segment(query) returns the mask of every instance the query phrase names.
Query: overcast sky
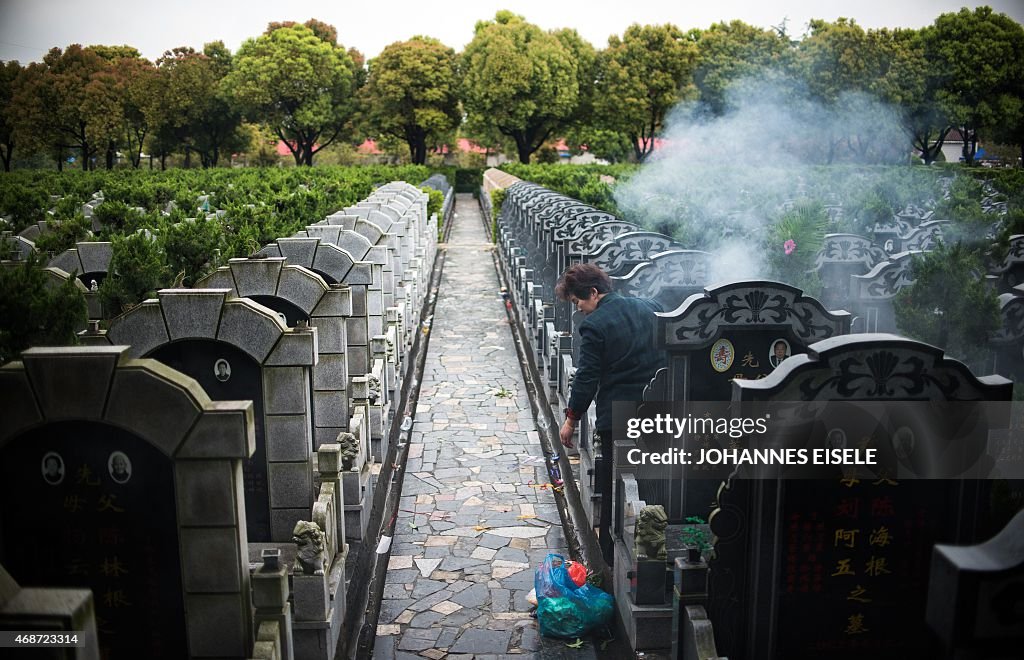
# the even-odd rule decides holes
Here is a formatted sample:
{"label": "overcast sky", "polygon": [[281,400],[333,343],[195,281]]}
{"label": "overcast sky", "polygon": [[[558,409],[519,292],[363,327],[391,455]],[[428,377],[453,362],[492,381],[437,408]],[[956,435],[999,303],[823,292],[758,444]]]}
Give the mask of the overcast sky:
{"label": "overcast sky", "polygon": [[233,53],[246,38],[259,35],[270,21],[305,21],[313,16],[337,27],[340,43],[373,58],[387,45],[421,33],[435,38],[459,51],[471,40],[475,21],[492,18],[498,9],[509,9],[546,29],[572,27],[598,48],[605,47],[609,34],[621,34],[631,23],[652,24],[671,22],[683,29],[704,28],[717,21],[740,19],[762,28],[777,25],[787,18],[790,34],[802,34],[810,17],[833,20],[841,16],[851,17],[864,27],[922,27],[942,13],[986,4],[1024,24],[1024,0],[992,0],[983,3],[952,0],[547,0],[388,0],[351,2],[343,0],[132,0],[0,0],[0,60],[38,61],[52,47],[73,44],[133,45],[152,61],[175,46],[201,47],[206,42],[222,39]]}

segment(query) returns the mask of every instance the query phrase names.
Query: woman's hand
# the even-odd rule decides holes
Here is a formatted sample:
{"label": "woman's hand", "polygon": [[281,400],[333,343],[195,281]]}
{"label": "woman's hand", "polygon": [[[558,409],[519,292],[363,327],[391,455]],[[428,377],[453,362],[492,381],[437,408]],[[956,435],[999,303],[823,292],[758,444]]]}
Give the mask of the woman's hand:
{"label": "woman's hand", "polygon": [[572,420],[567,418],[560,429],[559,435],[561,443],[567,448],[573,448],[572,440],[576,427],[576,423]]}

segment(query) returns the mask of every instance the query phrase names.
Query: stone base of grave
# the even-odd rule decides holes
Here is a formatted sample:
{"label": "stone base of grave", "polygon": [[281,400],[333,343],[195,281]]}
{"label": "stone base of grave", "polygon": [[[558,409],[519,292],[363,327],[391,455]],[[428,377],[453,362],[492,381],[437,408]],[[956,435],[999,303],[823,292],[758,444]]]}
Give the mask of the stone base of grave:
{"label": "stone base of grave", "polygon": [[350,539],[364,539],[371,512],[373,496],[373,482],[371,478],[371,465],[367,463],[360,472],[351,471],[342,473],[342,479],[345,525],[346,536]]}
{"label": "stone base of grave", "polygon": [[630,597],[630,580],[627,574],[633,570],[629,552],[622,540],[616,540],[614,554],[614,564],[615,602],[631,648],[635,651],[647,651],[671,648],[673,609],[672,604],[656,605],[636,605]]}
{"label": "stone base of grave", "polygon": [[596,478],[596,468],[593,456],[589,449],[581,448],[579,452],[579,486],[581,503],[591,527],[597,527],[599,524],[602,496],[596,492],[593,482]]}
{"label": "stone base of grave", "polygon": [[388,401],[394,401],[401,397],[401,372],[396,369],[396,365],[392,362],[388,361],[385,366],[387,379],[389,386]]}
{"label": "stone base of grave", "polygon": [[378,462],[383,462],[383,458],[387,453],[388,448],[386,444],[387,437],[385,423],[388,420],[390,412],[390,401],[386,406],[376,404],[369,406],[369,421],[371,444],[371,452],[374,460]]}
{"label": "stone base of grave", "polygon": [[[345,556],[340,554],[335,560],[329,574],[322,576],[293,575],[293,596],[296,601],[296,616],[292,625],[295,658],[306,660],[334,660],[340,638],[346,605],[344,572]],[[298,614],[300,591],[307,586],[311,588],[318,586],[312,583],[314,579],[325,582],[324,588],[327,599],[325,616],[318,620],[299,620]],[[300,586],[304,580],[309,580],[312,584]]]}

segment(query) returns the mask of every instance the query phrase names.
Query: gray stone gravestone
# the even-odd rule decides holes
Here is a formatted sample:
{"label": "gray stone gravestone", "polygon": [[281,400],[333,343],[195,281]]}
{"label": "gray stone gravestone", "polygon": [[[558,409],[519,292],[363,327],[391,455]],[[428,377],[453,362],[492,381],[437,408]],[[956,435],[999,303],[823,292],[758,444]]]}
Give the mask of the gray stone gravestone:
{"label": "gray stone gravestone", "polygon": [[852,234],[829,234],[825,236],[823,245],[816,258],[815,268],[821,279],[823,290],[821,298],[823,304],[830,308],[843,308],[849,304],[850,294],[850,276],[866,274],[877,264],[889,258],[884,250],[864,237]]}
{"label": "gray stone gravestone", "polygon": [[912,268],[914,256],[922,253],[915,251],[891,255],[888,260],[878,263],[867,274],[851,276],[850,293],[850,310],[856,316],[852,328],[853,332],[865,332],[869,333],[882,332],[897,332],[893,300],[898,292],[914,282]]}
{"label": "gray stone gravestone", "polygon": [[[0,370],[0,398],[10,405],[0,420],[0,562],[23,584],[90,588],[94,592],[100,646],[110,658],[165,657],[249,657],[253,640],[241,465],[255,450],[253,406],[249,401],[211,401],[197,382],[153,360],[132,359],[126,346],[30,349]],[[26,543],[26,531],[38,527],[40,520],[50,520],[55,531]]]}
{"label": "gray stone gravestone", "polygon": [[166,289],[158,292],[158,299],[145,301],[113,321],[107,333],[82,336],[83,341],[129,345],[128,356],[153,358],[194,378],[214,400],[253,400],[255,408],[256,443],[254,455],[245,462],[244,477],[247,526],[250,542],[289,540],[296,520],[309,518],[312,505],[311,455],[312,451],[311,398],[312,369],[318,357],[315,327],[289,329],[272,310],[245,298],[230,298],[228,289]]}

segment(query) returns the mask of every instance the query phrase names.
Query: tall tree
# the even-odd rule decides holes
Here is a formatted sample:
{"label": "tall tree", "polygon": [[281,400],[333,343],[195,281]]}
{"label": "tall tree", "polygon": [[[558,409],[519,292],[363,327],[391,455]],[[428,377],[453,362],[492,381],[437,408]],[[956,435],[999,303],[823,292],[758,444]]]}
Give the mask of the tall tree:
{"label": "tall tree", "polygon": [[18,62],[13,60],[0,64],[0,159],[3,163],[4,170],[9,172],[11,168],[12,156],[15,145],[14,119],[12,101],[18,79],[23,69]]}
{"label": "tall tree", "polygon": [[980,7],[972,10],[965,8],[959,12],[940,15],[933,24],[923,30],[922,36],[926,60],[937,78],[939,104],[964,138],[963,157],[968,165],[974,161],[980,134],[1002,123],[1006,118],[1001,116],[1000,109],[1013,107],[1012,99],[1024,73],[1024,27],[1005,15],[994,13],[990,7]]}
{"label": "tall tree", "polygon": [[[203,167],[213,167],[217,165],[222,154],[227,150],[241,149],[245,145],[244,132],[240,130],[241,112],[223,83],[232,67],[232,56],[220,41],[206,44],[203,52],[199,53],[190,48],[177,48],[165,54],[158,62],[163,74],[159,83],[162,87],[161,107],[149,110],[156,123],[165,123],[174,129],[170,132],[185,150],[187,163],[193,153],[197,154]],[[171,137],[166,132],[157,136],[158,142]]]}
{"label": "tall tree", "polygon": [[738,20],[716,23],[706,30],[696,34],[698,54],[694,74],[694,82],[699,92],[701,102],[712,114],[721,115],[727,110],[729,89],[751,78],[762,78],[767,75],[778,75],[788,67],[793,51],[792,45],[781,30],[768,30],[755,27]]}
{"label": "tall tree", "polygon": [[389,134],[407,142],[413,164],[425,164],[428,144],[433,146],[446,137],[457,127],[461,119],[457,90],[455,52],[435,39],[417,36],[407,41],[393,43],[386,47],[378,57],[370,61],[368,81],[361,94],[369,123],[376,131]]}
{"label": "tall tree", "polygon": [[656,26],[635,24],[628,27],[622,39],[614,35],[609,38],[608,47],[600,55],[598,68],[599,72],[594,102],[595,113],[603,127],[626,134],[632,143],[636,159],[641,162],[653,151],[655,137],[661,131],[667,112],[681,100],[694,95],[692,80],[697,51],[696,46],[679,28],[670,24]]}
{"label": "tall tree", "polygon": [[947,135],[952,128],[936,98],[936,79],[925,56],[920,31],[911,29],[881,29],[868,31],[868,36],[885,55],[888,67],[884,74],[879,76],[875,88],[881,99],[899,108],[904,128],[911,140],[913,146],[925,164],[930,164],[938,158]]}
{"label": "tall tree", "polygon": [[76,149],[80,154],[83,169],[89,169],[97,145],[92,141],[88,114],[84,108],[87,87],[95,74],[105,70],[109,63],[93,50],[74,44],[63,50],[54,47],[44,57],[42,63],[32,63],[26,69],[26,74],[14,97],[12,105],[16,108],[16,124],[25,132],[33,135],[39,144],[58,156],[58,167],[62,165],[62,158],[67,149]]}
{"label": "tall tree", "polygon": [[841,121],[827,121],[823,126],[828,143],[827,162],[831,163],[840,156],[839,147],[845,146],[844,152],[862,161],[870,154],[872,161],[906,151],[892,147],[893,140],[899,143],[900,135],[888,133],[889,129],[896,128],[895,121],[885,122],[882,116],[874,117],[872,106],[884,92],[884,81],[892,63],[892,50],[885,41],[866,31],[852,19],[840,18],[833,22],[815,19],[810,22],[810,34],[799,43],[793,67],[812,98]]}
{"label": "tall tree", "polygon": [[511,12],[499,11],[493,21],[481,21],[476,24],[474,37],[463,53],[460,64],[463,82],[462,93],[465,109],[471,120],[480,124],[490,124],[515,141],[520,161],[528,164],[531,155],[576,112],[579,104],[578,65],[571,50],[554,34],[548,33]]}
{"label": "tall tree", "polygon": [[128,152],[133,168],[139,168],[144,142],[150,132],[159,126],[153,121],[154,113],[151,109],[160,103],[157,71],[155,65],[142,58],[122,58],[115,63],[114,68],[117,76],[122,82],[123,143],[124,149]]}
{"label": "tall tree", "polygon": [[355,64],[344,48],[319,36],[314,30],[304,25],[274,27],[256,39],[247,40],[238,51],[233,69],[225,79],[225,88],[243,108],[247,118],[269,124],[289,147],[297,164],[311,166],[315,154],[342,136],[354,111],[352,96]]}
{"label": "tall tree", "polygon": [[93,45],[87,48],[107,62],[103,69],[92,74],[85,88],[81,106],[88,125],[87,132],[92,143],[97,144],[97,150],[103,150],[106,169],[112,169],[117,151],[125,142],[127,129],[126,106],[128,85],[135,75],[142,75],[141,68],[151,65],[143,59],[136,48],[125,45],[119,46]]}

